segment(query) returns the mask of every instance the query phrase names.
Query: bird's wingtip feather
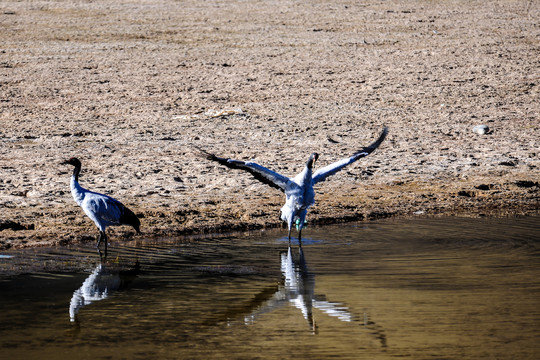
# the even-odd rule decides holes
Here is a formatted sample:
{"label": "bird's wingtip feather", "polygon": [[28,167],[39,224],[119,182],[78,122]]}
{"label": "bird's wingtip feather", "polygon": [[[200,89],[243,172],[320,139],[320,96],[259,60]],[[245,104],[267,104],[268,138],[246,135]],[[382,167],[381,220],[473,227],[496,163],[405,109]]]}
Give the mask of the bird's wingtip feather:
{"label": "bird's wingtip feather", "polygon": [[196,145],[192,145],[193,149],[194,149],[197,156],[209,160],[213,160],[215,157],[216,156],[208,152],[200,147]]}
{"label": "bird's wingtip feather", "polygon": [[384,126],[384,127],[380,135],[379,134],[379,138],[372,144],[377,146],[381,144],[387,136],[388,132],[389,131],[387,126]]}

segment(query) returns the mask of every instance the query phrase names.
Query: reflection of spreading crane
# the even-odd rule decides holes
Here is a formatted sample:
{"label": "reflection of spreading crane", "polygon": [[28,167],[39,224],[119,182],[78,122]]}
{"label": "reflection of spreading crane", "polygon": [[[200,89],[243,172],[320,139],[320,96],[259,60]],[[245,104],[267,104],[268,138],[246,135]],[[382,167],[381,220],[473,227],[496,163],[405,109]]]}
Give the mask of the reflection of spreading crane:
{"label": "reflection of spreading crane", "polygon": [[290,243],[287,252],[281,254],[281,270],[284,276],[284,282],[272,291],[265,290],[255,297],[247,307],[227,312],[228,321],[242,314],[244,324],[252,324],[262,315],[275,309],[289,304],[299,309],[308,323],[313,334],[318,334],[318,329],[313,312],[313,307],[327,315],[339,319],[340,321],[359,324],[367,330],[380,341],[382,347],[386,347],[386,336],[383,329],[369,318],[365,312],[362,318],[354,315],[344,303],[327,301],[324,295],[315,295],[315,274],[308,269],[303,249],[299,247],[298,256],[294,257]]}
{"label": "reflection of spreading crane", "polygon": [[126,286],[138,272],[139,266],[137,262],[132,270],[122,271],[114,267],[109,267],[104,264],[100,263],[96,267],[92,273],[87,277],[80,288],[74,291],[69,307],[70,321],[75,323],[79,310],[83,307],[89,305],[94,302],[106,299],[114,292]]}
{"label": "reflection of spreading crane", "polygon": [[336,317],[342,321],[351,322],[353,318],[347,307],[339,303],[329,302],[320,298],[317,300],[314,294],[315,286],[315,275],[308,270],[304,255],[303,248],[299,246],[299,254],[298,259],[295,264],[291,251],[290,245],[286,255],[281,253],[281,263],[282,271],[285,276],[285,287],[289,301],[297,308],[302,311],[304,317],[311,325],[312,330],[316,331],[316,325],[313,318],[312,309],[314,307],[326,313],[327,315]]}
{"label": "reflection of spreading crane", "polygon": [[334,316],[343,321],[349,322],[352,321],[352,316],[349,312],[347,307],[342,304],[329,302],[322,299],[316,300],[314,295],[315,283],[315,275],[308,270],[302,247],[300,247],[298,257],[295,259],[292,254],[291,246],[289,246],[287,252],[281,254],[281,270],[284,276],[284,282],[272,296],[272,297],[244,318],[246,324],[253,323],[261,315],[278,307],[288,304],[292,305],[301,311],[304,317],[308,323],[313,333],[317,333],[317,325],[313,316],[313,307],[319,309],[331,316]]}

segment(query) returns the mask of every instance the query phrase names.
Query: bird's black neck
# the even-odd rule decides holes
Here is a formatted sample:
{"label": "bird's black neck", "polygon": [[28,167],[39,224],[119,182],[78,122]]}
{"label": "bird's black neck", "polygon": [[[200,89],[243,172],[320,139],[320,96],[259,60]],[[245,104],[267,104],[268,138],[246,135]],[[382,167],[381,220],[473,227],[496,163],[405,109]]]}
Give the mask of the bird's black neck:
{"label": "bird's black neck", "polygon": [[312,154],[309,158],[306,164],[306,166],[308,169],[312,169],[315,161],[316,161],[316,156]]}
{"label": "bird's black neck", "polygon": [[72,177],[75,182],[78,182],[78,178],[81,170],[81,167],[79,166],[75,166],[72,174]]}

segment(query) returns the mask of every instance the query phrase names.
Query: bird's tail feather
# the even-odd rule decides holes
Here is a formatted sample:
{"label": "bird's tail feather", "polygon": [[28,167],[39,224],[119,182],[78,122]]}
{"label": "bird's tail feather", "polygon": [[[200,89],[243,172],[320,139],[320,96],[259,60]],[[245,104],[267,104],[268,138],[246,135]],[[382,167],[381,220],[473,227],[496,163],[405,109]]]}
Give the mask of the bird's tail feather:
{"label": "bird's tail feather", "polygon": [[120,219],[120,223],[124,225],[129,225],[133,227],[136,230],[137,234],[140,234],[140,221],[136,215],[129,209],[125,207],[122,215]]}

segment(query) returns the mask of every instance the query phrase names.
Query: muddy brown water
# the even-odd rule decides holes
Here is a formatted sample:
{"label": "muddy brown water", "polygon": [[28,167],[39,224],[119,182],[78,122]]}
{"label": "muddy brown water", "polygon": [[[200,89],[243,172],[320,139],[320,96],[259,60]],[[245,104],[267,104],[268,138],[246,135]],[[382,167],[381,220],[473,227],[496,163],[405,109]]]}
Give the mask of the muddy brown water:
{"label": "muddy brown water", "polygon": [[106,262],[101,262],[92,247],[21,250],[0,253],[0,352],[5,359],[57,359],[66,357],[81,359],[212,359],[308,359],[376,359],[399,358],[424,359],[534,359],[540,355],[540,218],[471,219],[453,218],[413,219],[307,228],[301,249],[295,240],[290,247],[282,231],[203,238],[188,242],[170,239],[129,244],[112,242]]}

